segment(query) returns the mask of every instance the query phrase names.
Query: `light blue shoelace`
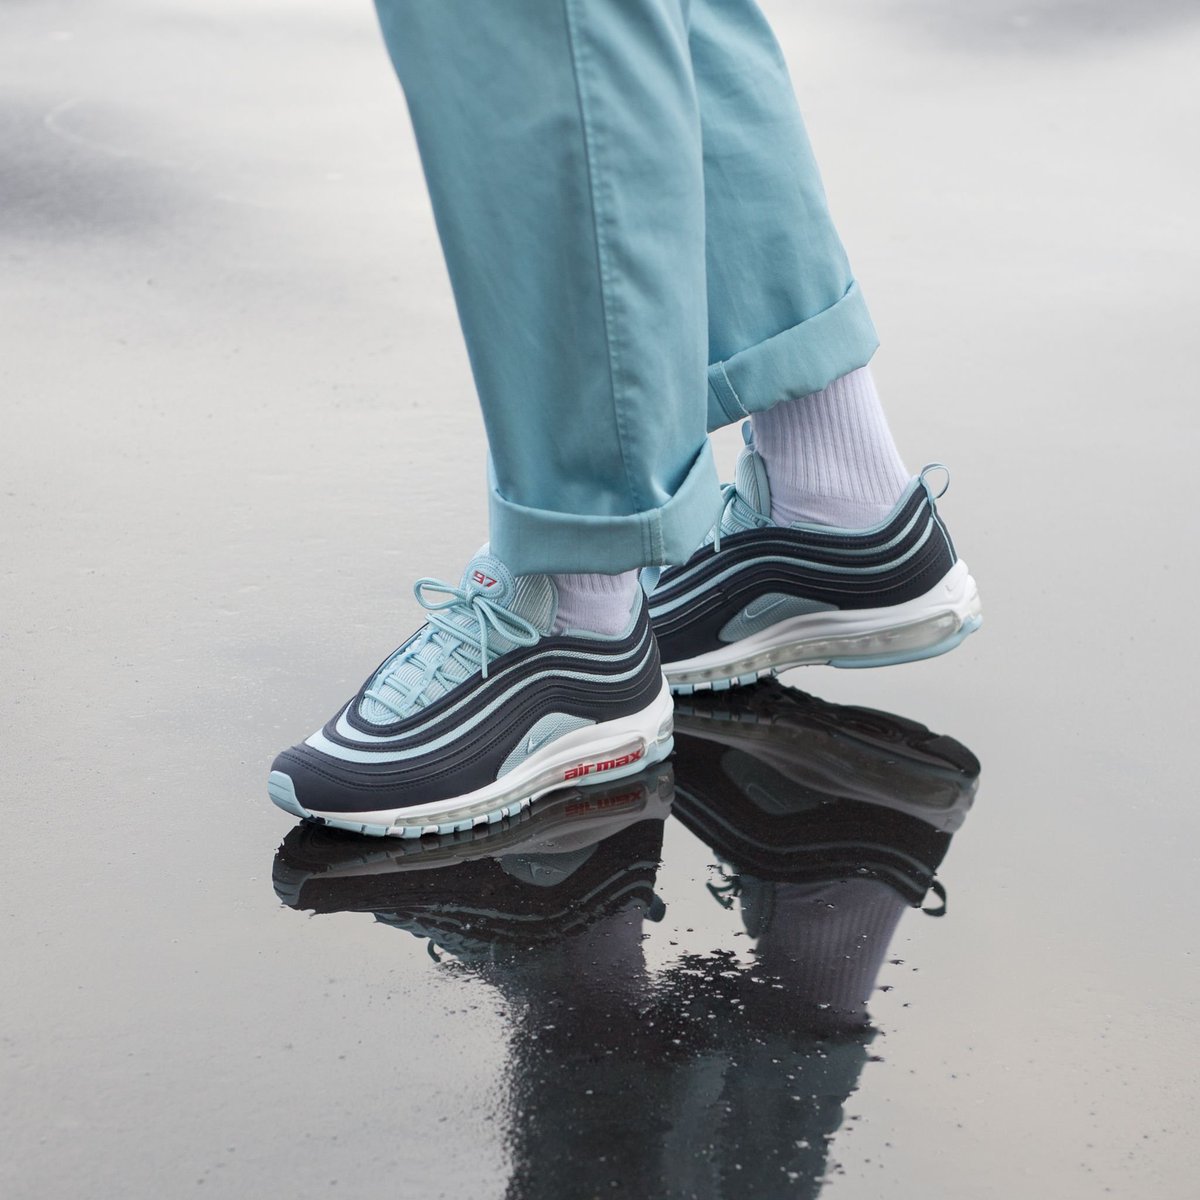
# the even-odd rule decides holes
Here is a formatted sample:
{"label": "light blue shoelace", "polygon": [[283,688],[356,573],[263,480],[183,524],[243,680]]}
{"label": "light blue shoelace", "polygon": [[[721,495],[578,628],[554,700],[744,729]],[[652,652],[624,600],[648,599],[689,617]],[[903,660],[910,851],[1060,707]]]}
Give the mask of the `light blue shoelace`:
{"label": "light blue shoelace", "polygon": [[739,517],[755,528],[764,528],[771,524],[770,518],[755,511],[741,496],[733,483],[721,484],[722,503],[719,517],[715,526],[712,542],[714,553],[719,553],[721,548],[722,527],[731,508],[737,507]]}
{"label": "light blue shoelace", "polygon": [[[378,682],[379,688],[389,685],[401,695],[398,703],[382,695],[375,687],[364,694],[400,718],[408,714],[413,701],[434,681],[444,685],[456,683],[444,671],[452,659],[471,671],[480,665],[483,678],[487,678],[490,658],[489,629],[518,646],[533,646],[542,635],[533,624],[478,592],[427,577],[417,580],[413,589],[417,602],[428,612],[427,627],[395,660],[387,673]],[[403,668],[412,664],[419,652],[430,643],[437,645],[441,655],[431,663],[420,663],[421,674],[404,688],[397,686],[396,677]],[[433,601],[427,598],[426,592],[444,594],[448,599]],[[468,647],[479,656],[479,664],[469,655],[459,653]]]}

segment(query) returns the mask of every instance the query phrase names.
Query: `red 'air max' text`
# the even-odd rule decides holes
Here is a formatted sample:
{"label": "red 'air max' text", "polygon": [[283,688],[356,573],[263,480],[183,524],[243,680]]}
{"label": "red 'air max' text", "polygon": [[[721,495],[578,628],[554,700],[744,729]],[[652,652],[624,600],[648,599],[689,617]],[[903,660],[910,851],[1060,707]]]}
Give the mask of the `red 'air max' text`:
{"label": "red 'air max' text", "polygon": [[640,749],[625,755],[594,763],[582,763],[567,770],[564,774],[564,781],[579,779],[594,773],[601,773],[633,763],[641,759],[644,754],[644,750]]}

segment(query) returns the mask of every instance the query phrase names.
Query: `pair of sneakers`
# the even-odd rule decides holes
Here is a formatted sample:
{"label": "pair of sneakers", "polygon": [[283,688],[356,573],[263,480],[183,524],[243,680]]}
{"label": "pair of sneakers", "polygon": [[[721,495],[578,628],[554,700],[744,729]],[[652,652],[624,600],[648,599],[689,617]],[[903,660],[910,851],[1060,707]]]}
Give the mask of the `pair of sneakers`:
{"label": "pair of sneakers", "polygon": [[278,806],[300,818],[371,835],[410,837],[461,832],[516,816],[538,796],[565,786],[616,780],[667,758],[673,747],[673,695],[750,684],[762,676],[803,664],[866,667],[913,661],[950,651],[981,624],[978,591],[939,517],[926,472],[911,482],[886,520],[866,530],[772,523],[767,470],[750,444],[739,457],[734,484],[725,485],[722,514],[708,540],[685,564],[663,571],[648,596],[639,591],[626,630],[615,636],[555,628],[558,603],[554,581],[547,575],[514,576],[500,559],[483,552],[468,565],[459,586],[423,578],[414,589],[428,622],[380,665],[355,696],[317,733],[276,757],[269,779],[269,796]]}

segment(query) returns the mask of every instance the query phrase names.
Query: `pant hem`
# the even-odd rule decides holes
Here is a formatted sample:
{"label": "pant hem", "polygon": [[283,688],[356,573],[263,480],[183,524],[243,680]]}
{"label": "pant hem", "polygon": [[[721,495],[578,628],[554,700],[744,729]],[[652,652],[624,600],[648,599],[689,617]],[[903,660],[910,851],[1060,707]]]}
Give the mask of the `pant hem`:
{"label": "pant hem", "polygon": [[708,372],[708,427],[710,431],[768,409],[785,400],[795,399],[820,391],[836,379],[867,364],[878,347],[878,337],[860,289],[853,281],[844,296],[829,308],[780,333],[721,362],[710,365]]}
{"label": "pant hem", "polygon": [[492,549],[515,574],[600,572],[609,573],[684,562],[697,548],[716,520],[720,502],[719,482],[710,443],[705,441],[678,490],[662,507],[619,516],[572,514],[522,506],[501,496],[492,477],[489,490],[490,540]]}

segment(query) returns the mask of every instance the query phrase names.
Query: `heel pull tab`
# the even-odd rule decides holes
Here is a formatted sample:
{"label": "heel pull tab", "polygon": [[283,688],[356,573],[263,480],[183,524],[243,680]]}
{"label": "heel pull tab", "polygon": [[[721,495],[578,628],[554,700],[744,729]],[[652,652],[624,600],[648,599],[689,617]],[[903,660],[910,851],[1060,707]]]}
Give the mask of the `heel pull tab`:
{"label": "heel pull tab", "polygon": [[[934,500],[940,499],[947,491],[950,485],[951,475],[949,468],[945,464],[935,461],[924,466],[919,474],[920,480]],[[941,470],[945,475],[945,481],[940,491],[933,493],[926,479],[928,474]]]}

